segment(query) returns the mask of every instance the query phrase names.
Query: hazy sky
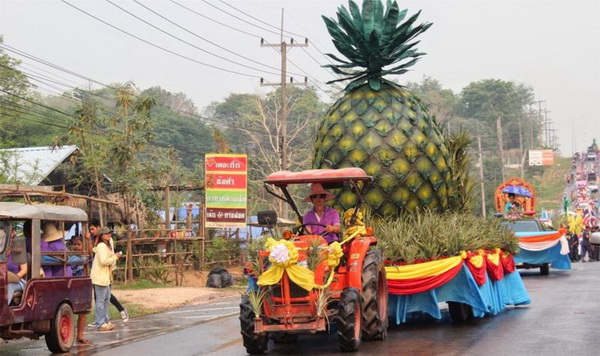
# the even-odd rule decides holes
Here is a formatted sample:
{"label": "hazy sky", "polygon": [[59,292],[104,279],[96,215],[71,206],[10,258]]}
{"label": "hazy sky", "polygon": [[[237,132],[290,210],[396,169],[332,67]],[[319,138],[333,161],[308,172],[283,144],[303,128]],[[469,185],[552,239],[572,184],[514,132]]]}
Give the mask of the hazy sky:
{"label": "hazy sky", "polygon": [[[174,0],[205,17],[185,9],[170,1],[137,1],[181,27],[174,25],[133,1],[112,0],[117,5],[191,45],[186,44],[142,22],[106,1],[65,0],[71,4],[121,29],[178,54],[169,53],[127,35],[80,12],[61,1],[0,1],[0,30],[5,44],[47,61],[104,83],[132,81],[142,89],[157,85],[172,92],[184,92],[201,109],[212,102],[222,100],[230,93],[265,92],[269,87],[260,87],[260,76],[269,82],[279,82],[280,55],[274,49],[260,46],[260,36],[270,43],[280,43],[277,27],[281,24],[281,9],[285,7],[284,26],[298,43],[308,36],[309,48],[293,48],[288,53],[288,69],[298,81],[308,72],[310,82],[322,88],[334,75],[319,66],[328,62],[322,54],[335,51],[320,15],[334,16],[336,8],[345,1],[194,1]],[[600,139],[600,1],[399,1],[400,8],[408,8],[410,14],[422,9],[420,20],[435,23],[421,38],[420,50],[428,53],[410,72],[399,78],[400,82],[419,81],[426,75],[437,79],[446,87],[458,92],[470,82],[486,79],[502,79],[530,85],[554,122],[563,154],[570,154],[573,148],[583,151],[593,138]],[[85,81],[37,62],[14,55],[24,61],[23,69],[50,77],[63,84],[89,86]],[[52,93],[62,88],[59,83],[38,84],[40,90]],[[237,72],[233,74],[197,63],[203,63]],[[321,92],[323,100],[333,100]],[[238,62],[246,67],[226,61]]]}

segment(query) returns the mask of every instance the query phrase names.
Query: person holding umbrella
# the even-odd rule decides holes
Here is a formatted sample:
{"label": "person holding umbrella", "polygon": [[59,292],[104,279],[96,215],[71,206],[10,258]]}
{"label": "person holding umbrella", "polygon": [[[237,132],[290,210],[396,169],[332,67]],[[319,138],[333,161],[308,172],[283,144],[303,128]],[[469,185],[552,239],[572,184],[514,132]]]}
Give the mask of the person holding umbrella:
{"label": "person holding umbrella", "polygon": [[508,196],[508,200],[505,205],[504,214],[509,214],[518,212],[520,205],[516,200],[516,195],[513,193],[509,193]]}

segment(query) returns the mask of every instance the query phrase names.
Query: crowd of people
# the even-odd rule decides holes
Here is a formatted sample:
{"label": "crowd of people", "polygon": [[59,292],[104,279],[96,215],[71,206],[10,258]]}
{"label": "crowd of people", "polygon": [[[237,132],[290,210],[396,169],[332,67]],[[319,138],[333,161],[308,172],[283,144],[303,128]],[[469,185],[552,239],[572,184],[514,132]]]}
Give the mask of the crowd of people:
{"label": "crowd of people", "polygon": [[[62,226],[65,230],[60,229],[58,223],[53,221],[42,221],[40,235],[40,250],[42,254],[41,262],[42,266],[39,272],[39,277],[85,276],[86,266],[90,272],[94,295],[95,305],[95,311],[94,322],[88,325],[102,331],[113,330],[115,326],[110,320],[108,308],[111,303],[115,306],[125,323],[129,320],[128,312],[111,292],[112,279],[117,260],[123,256],[122,252],[115,252],[112,230],[106,226],[102,227],[97,219],[92,219],[89,223],[89,231],[79,233],[67,239],[68,231],[71,227],[66,224]],[[28,263],[14,263],[10,253],[7,258],[7,265],[9,278],[7,287],[8,305],[19,304],[12,297],[25,290],[28,273]],[[31,221],[25,221],[22,227],[26,252],[30,257],[32,250],[32,230]],[[82,344],[90,343],[84,337],[87,315],[79,314],[77,325],[77,341]],[[68,250],[81,253],[80,254],[70,255],[66,264],[51,253],[64,252]],[[16,231],[12,229],[11,241],[15,239]],[[93,257],[90,261],[87,256],[91,253]]]}

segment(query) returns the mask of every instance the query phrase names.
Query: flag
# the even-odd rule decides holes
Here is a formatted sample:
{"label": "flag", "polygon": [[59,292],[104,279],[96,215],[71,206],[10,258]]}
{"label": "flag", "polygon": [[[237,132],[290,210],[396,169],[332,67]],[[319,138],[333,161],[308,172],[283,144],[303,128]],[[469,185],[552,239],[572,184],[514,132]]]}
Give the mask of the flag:
{"label": "flag", "polygon": [[585,209],[583,215],[583,222],[584,226],[589,227],[595,226],[596,224],[596,219],[593,215],[589,210],[590,209]]}

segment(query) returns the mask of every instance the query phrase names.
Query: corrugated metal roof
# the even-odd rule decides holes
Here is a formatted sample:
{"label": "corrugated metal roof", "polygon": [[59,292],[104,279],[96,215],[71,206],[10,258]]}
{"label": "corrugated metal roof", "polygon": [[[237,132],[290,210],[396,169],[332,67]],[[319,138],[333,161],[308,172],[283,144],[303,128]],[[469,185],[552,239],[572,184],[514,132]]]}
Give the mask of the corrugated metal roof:
{"label": "corrugated metal roof", "polygon": [[42,204],[28,204],[13,202],[0,202],[0,218],[27,219],[32,219],[34,218],[46,220],[81,221],[87,221],[88,217],[86,213],[81,209],[75,207],[54,205]]}
{"label": "corrugated metal roof", "polygon": [[74,152],[78,149],[76,145],[69,145],[58,148],[50,147],[33,147],[5,149],[0,150],[0,152],[7,152],[13,157],[9,157],[10,165],[16,167],[10,169],[6,172],[11,180],[17,180],[23,184],[36,185],[40,184],[43,180]]}

